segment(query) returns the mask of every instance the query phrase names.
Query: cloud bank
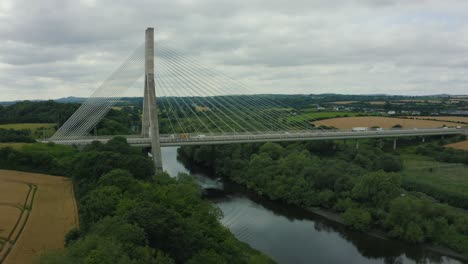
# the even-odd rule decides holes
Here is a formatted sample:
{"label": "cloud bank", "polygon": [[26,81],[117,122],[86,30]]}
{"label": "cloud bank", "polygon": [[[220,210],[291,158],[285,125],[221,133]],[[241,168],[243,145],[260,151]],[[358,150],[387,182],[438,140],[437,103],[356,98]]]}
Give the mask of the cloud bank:
{"label": "cloud bank", "polygon": [[[339,93],[356,94],[379,93],[419,95],[444,93],[468,94],[468,18],[466,14],[468,2],[453,0],[440,1],[436,0],[243,0],[138,0],[132,1],[112,0],[45,0],[37,1],[15,0],[1,0],[0,5],[0,101],[23,99],[45,99],[69,96],[87,96],[108,77],[133,50],[143,43],[145,27],[155,27],[156,37],[190,57],[210,66],[246,84],[256,93]],[[127,95],[141,96],[142,88],[137,85]]]}

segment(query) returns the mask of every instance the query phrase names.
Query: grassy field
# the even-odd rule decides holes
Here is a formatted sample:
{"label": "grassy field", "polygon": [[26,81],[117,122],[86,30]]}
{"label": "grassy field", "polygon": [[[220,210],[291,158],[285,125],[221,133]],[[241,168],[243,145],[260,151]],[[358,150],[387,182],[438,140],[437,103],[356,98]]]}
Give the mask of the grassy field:
{"label": "grassy field", "polygon": [[20,130],[27,129],[31,131],[31,133],[32,137],[37,139],[40,138],[47,137],[51,137],[55,132],[55,128],[56,124],[52,123],[20,123],[16,124],[0,124],[0,128],[7,129],[11,129]]}
{"label": "grassy field", "polygon": [[25,129],[36,130],[40,128],[51,128],[55,126],[55,124],[53,123],[20,123],[18,124],[0,124],[0,128],[9,129],[13,129],[18,130]]}
{"label": "grassy field", "polygon": [[10,147],[14,149],[20,149],[24,146],[33,144],[35,143],[0,143],[0,148],[6,147]]}
{"label": "grassy field", "polygon": [[0,148],[7,147],[11,147],[18,150],[23,150],[30,153],[34,152],[39,153],[46,153],[50,155],[55,157],[59,157],[68,156],[77,152],[78,150],[70,146],[61,145],[55,144],[48,144],[42,143],[36,142],[38,143],[0,143]]}
{"label": "grassy field", "polygon": [[404,187],[410,190],[421,191],[437,199],[458,207],[468,208],[468,166],[461,164],[454,164],[438,162],[429,157],[412,154],[403,154],[402,158],[404,162],[404,168],[402,172],[402,178]]}
{"label": "grassy field", "polygon": [[354,112],[308,112],[303,114],[295,116],[292,116],[288,118],[291,121],[304,121],[318,119],[330,118],[334,118],[338,116],[347,116],[352,117],[357,115],[360,113]]}
{"label": "grassy field", "polygon": [[[0,170],[0,184],[3,188],[0,192],[0,203],[4,203],[0,207],[0,224],[9,224],[10,228],[1,234],[4,240],[12,243],[12,248],[4,246],[0,253],[0,262],[12,264],[29,263],[36,263],[39,256],[47,251],[63,248],[65,234],[71,229],[78,226],[78,218],[72,183],[68,178],[4,170]],[[12,222],[17,224],[11,226]]]}

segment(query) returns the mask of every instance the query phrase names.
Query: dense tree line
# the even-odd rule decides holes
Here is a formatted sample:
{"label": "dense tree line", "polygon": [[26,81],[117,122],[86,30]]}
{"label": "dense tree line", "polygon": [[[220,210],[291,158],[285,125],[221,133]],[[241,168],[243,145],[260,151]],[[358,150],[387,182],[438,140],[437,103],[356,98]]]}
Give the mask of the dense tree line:
{"label": "dense tree line", "polygon": [[427,242],[442,244],[468,255],[468,234],[465,226],[468,220],[468,215],[445,205],[434,202],[426,197],[408,193],[401,187],[401,179],[398,172],[402,169],[402,163],[398,156],[382,152],[379,148],[364,146],[358,150],[343,144],[323,141],[291,144],[277,144],[273,143],[220,146],[204,146],[184,147],[179,150],[180,157],[186,162],[211,169],[218,175],[226,177],[272,199],[277,200],[307,208],[314,207],[321,207],[340,213],[347,225],[357,230],[380,229],[385,230],[389,236],[416,243]]}
{"label": "dense tree line", "polygon": [[28,143],[36,141],[32,138],[31,133],[29,130],[24,130],[4,129],[0,128],[0,142],[24,142]]}
{"label": "dense tree line", "polygon": [[24,101],[8,106],[0,106],[0,124],[19,123],[56,123],[59,125],[63,124],[78,108],[80,104],[72,103],[58,103],[50,100],[48,101],[35,102],[33,101]]}
{"label": "dense tree line", "polygon": [[[166,174],[153,175],[154,170],[152,161],[143,155],[140,149],[130,147],[124,138],[116,138],[105,144],[96,142],[79,151],[73,149],[66,151],[63,146],[45,145],[40,148],[51,148],[47,151],[32,149],[19,151],[8,148],[0,149],[0,168],[14,169],[70,176],[74,183],[79,210],[80,228],[69,233],[66,238],[66,249],[45,255],[41,259],[41,263],[174,263],[272,263],[269,258],[239,241],[224,227],[218,222],[222,212],[209,201],[201,199],[200,189],[191,176],[181,175],[175,179]],[[55,147],[59,147],[56,151],[52,151]]]}
{"label": "dense tree line", "polygon": [[[51,100],[38,102],[30,101],[23,101],[7,106],[0,105],[0,124],[29,123],[53,123],[57,124],[56,128],[60,127],[81,105],[77,103],[60,103]],[[91,134],[104,135],[120,135],[133,134],[138,131],[141,124],[141,107],[131,105],[129,106],[122,106],[117,109],[110,109],[103,119],[96,125],[96,130],[90,131]]]}

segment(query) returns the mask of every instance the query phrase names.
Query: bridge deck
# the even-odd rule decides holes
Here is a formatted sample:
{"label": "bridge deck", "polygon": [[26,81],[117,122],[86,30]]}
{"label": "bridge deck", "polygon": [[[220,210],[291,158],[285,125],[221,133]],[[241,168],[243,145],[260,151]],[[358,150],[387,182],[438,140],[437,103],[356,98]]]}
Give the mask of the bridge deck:
{"label": "bridge deck", "polygon": [[[160,140],[161,146],[205,145],[220,144],[245,143],[268,142],[297,141],[320,140],[352,139],[369,138],[388,138],[416,136],[450,135],[463,134],[468,135],[468,128],[437,128],[433,129],[403,129],[372,131],[340,131],[336,130],[330,131],[306,131],[261,133],[263,134],[253,133],[225,134],[195,135],[185,135],[183,139],[178,135],[161,135]],[[52,142],[65,145],[86,145],[90,144],[94,141],[106,142],[114,136],[107,136],[105,137],[93,137],[75,138],[59,140],[45,140],[42,142]],[[142,146],[147,147],[151,146],[150,138],[145,138],[134,135],[126,135],[128,143],[135,146]]]}

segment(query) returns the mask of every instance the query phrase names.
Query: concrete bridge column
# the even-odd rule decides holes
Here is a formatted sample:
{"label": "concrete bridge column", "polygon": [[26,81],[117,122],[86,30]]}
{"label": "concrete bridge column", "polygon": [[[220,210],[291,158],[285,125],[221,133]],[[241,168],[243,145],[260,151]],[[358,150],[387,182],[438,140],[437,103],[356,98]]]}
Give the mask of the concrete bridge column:
{"label": "concrete bridge column", "polygon": [[393,140],[393,150],[396,150],[397,146],[397,140],[395,137]]}
{"label": "concrete bridge column", "polygon": [[380,139],[379,143],[379,147],[382,149],[384,145],[383,139]]}
{"label": "concrete bridge column", "polygon": [[356,140],[356,146],[355,144],[357,150],[358,148],[359,150],[359,140]]}
{"label": "concrete bridge column", "polygon": [[424,144],[425,141],[425,137],[422,137],[422,141]]}
{"label": "concrete bridge column", "polygon": [[156,173],[162,172],[163,169],[162,164],[162,158],[159,131],[159,126],[157,112],[156,98],[154,74],[154,28],[147,28],[145,35],[145,77],[144,100],[143,120],[142,135],[151,137],[151,144],[152,156],[154,163]]}

